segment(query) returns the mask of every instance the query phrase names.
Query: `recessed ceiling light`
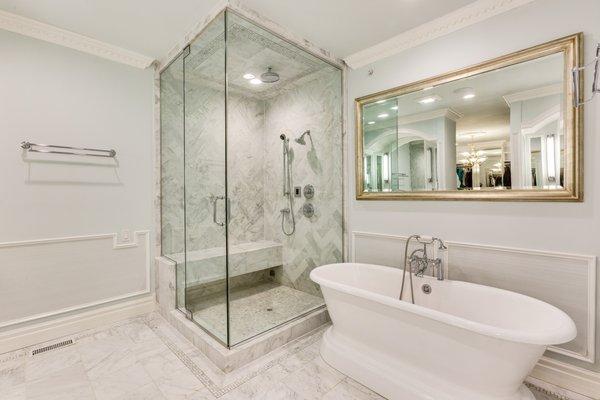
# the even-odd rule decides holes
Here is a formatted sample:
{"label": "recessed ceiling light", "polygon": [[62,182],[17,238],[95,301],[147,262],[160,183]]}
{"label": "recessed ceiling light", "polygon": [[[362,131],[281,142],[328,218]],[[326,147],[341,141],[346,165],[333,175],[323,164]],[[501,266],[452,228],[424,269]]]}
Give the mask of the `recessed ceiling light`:
{"label": "recessed ceiling light", "polygon": [[433,103],[437,101],[441,100],[441,97],[437,95],[431,95],[433,96],[429,96],[418,99],[417,102],[424,105]]}
{"label": "recessed ceiling light", "polygon": [[385,103],[386,100],[380,100],[375,102],[378,104],[382,104]]}
{"label": "recessed ceiling light", "polygon": [[371,125],[375,124],[375,121],[370,121],[366,124]]}
{"label": "recessed ceiling light", "polygon": [[476,95],[474,89],[470,87],[464,87],[454,90],[455,91],[453,92],[460,96],[465,100],[468,100],[473,98],[477,96]]}
{"label": "recessed ceiling light", "polygon": [[398,110],[398,106],[396,105],[397,106],[393,106],[389,109],[394,110]]}
{"label": "recessed ceiling light", "polygon": [[258,85],[262,83],[262,81],[261,80],[257,78],[254,78],[250,80],[250,83],[256,85]]}
{"label": "recessed ceiling light", "polygon": [[386,118],[390,115],[387,113],[382,113],[376,116],[379,118]]}
{"label": "recessed ceiling light", "polygon": [[250,73],[247,73],[243,75],[243,78],[247,80],[250,80],[255,78],[255,76],[254,75]]}

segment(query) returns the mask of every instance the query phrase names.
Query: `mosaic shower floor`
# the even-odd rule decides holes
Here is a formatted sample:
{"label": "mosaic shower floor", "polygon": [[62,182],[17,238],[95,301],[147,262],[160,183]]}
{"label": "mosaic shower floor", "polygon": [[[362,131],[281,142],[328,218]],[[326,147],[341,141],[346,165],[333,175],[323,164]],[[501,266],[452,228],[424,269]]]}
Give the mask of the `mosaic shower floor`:
{"label": "mosaic shower floor", "polygon": [[[252,400],[384,400],[382,397],[330,367],[320,358],[319,351],[321,337],[326,327],[320,328],[229,374],[221,372],[189,342],[156,313],[99,328],[13,352],[0,355],[0,397],[4,400]],[[33,355],[33,350],[72,338],[72,345]],[[533,389],[536,400],[551,400],[572,399],[543,393]],[[572,397],[579,400],[584,397]]]}
{"label": "mosaic shower floor", "polygon": [[[284,323],[295,317],[308,312],[324,304],[322,298],[279,284],[269,282],[250,287],[234,289],[230,295],[230,325],[231,343],[235,344],[259,334]],[[223,294],[216,294],[205,298],[199,303],[192,305],[191,309],[194,320],[224,341],[226,329],[226,304]]]}

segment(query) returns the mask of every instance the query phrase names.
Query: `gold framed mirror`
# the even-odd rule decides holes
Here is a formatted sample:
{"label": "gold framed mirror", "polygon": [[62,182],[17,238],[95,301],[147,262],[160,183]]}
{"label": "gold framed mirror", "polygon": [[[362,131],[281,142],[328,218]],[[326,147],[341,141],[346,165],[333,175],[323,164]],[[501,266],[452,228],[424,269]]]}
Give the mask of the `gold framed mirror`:
{"label": "gold framed mirror", "polygon": [[356,99],[356,199],[361,200],[480,200],[503,201],[583,201],[582,130],[582,109],[574,106],[573,68],[582,66],[582,34],[579,33],[507,55],[470,67]]}

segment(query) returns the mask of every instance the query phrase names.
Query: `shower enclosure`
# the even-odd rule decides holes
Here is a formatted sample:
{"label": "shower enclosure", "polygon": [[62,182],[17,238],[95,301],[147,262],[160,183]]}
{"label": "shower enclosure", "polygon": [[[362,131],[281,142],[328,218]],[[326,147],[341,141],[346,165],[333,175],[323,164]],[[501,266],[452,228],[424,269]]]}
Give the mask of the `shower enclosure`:
{"label": "shower enclosure", "polygon": [[226,346],[230,347],[325,306],[319,289],[309,278],[310,271],[319,265],[343,261],[342,132],[342,70],[229,10],[213,20],[191,44],[161,72],[161,230],[162,254],[176,263],[177,307],[199,326]]}

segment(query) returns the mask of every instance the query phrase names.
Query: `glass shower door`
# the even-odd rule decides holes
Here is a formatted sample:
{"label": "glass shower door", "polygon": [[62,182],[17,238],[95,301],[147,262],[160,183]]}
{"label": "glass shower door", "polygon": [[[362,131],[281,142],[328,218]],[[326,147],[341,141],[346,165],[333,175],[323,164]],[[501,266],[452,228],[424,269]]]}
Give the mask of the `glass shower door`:
{"label": "glass shower door", "polygon": [[225,19],[223,14],[215,19],[184,53],[184,82],[185,166],[185,265],[185,300],[188,316],[224,345],[228,345],[227,290],[227,240],[226,205],[225,114],[226,101],[225,86]]}

